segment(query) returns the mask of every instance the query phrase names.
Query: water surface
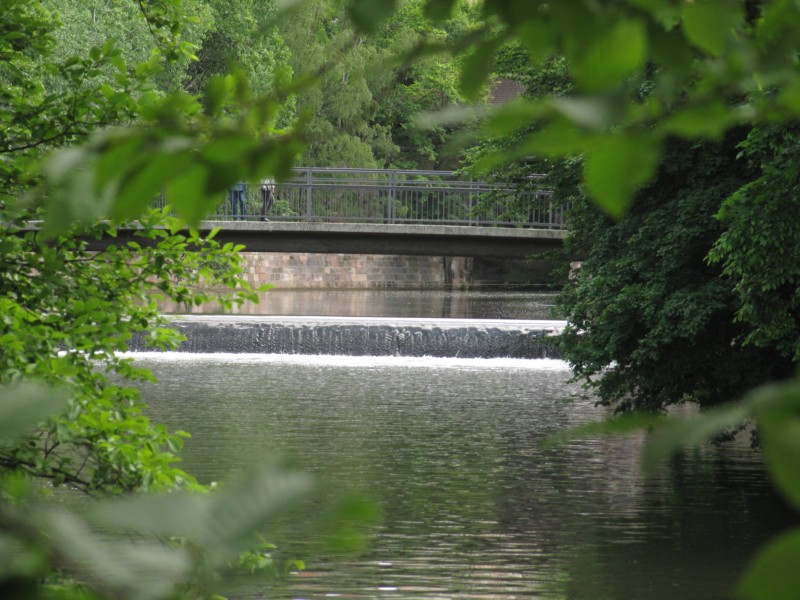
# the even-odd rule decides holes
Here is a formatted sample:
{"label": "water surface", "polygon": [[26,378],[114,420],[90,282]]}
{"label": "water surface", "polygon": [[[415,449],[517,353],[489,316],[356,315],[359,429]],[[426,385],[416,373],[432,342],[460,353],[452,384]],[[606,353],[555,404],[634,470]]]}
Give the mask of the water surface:
{"label": "water surface", "polygon": [[137,360],[157,373],[160,382],[144,390],[153,418],[193,433],[185,448],[185,467],[208,483],[253,463],[287,456],[333,489],[353,488],[368,491],[382,511],[382,522],[369,531],[369,548],[352,556],[321,551],[315,530],[305,527],[318,507],[313,505],[274,526],[269,536],[288,552],[307,561],[307,571],[278,584],[235,591],[233,597],[306,598],[466,599],[471,598],[701,599],[728,598],[732,584],[754,550],[790,519],[766,480],[760,458],[745,443],[693,452],[645,477],[637,464],[642,435],[624,438],[596,437],[553,447],[544,443],[550,434],[605,416],[590,400],[578,398],[563,362],[548,360],[245,355],[146,354]]}
{"label": "water surface", "polygon": [[[402,317],[489,319],[544,319],[559,318],[553,313],[556,293],[530,290],[508,289],[434,290],[272,289],[259,295],[259,303],[247,303],[232,310],[230,314],[257,315],[282,315],[289,316],[302,315],[356,317]],[[163,311],[170,313],[218,313],[222,310],[212,303],[198,307],[187,307],[182,305],[164,304]]]}

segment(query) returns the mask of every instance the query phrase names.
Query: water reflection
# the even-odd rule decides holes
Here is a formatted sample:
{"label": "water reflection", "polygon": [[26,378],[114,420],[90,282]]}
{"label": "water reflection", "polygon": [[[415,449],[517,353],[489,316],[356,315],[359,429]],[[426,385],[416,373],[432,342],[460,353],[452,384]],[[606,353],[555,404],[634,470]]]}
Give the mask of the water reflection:
{"label": "water reflection", "polygon": [[[232,310],[232,314],[253,315],[387,317],[465,318],[474,319],[542,319],[559,318],[553,313],[555,298],[555,293],[527,290],[364,290],[275,289],[259,294],[259,303],[247,303]],[[162,310],[168,313],[217,314],[223,311],[214,303],[197,307],[188,307],[174,303],[162,303]]]}
{"label": "water reflection", "polygon": [[735,578],[756,547],[787,522],[786,509],[771,491],[758,456],[744,444],[695,452],[664,466],[651,477],[643,477],[637,462],[642,437],[581,439],[555,448],[542,444],[550,434],[603,416],[591,401],[576,399],[564,365],[559,361],[351,357],[174,354],[141,357],[140,362],[158,373],[160,384],[145,390],[154,418],[193,432],[186,446],[185,467],[207,481],[219,479],[255,460],[286,455],[330,485],[326,491],[347,486],[366,490],[376,498],[385,518],[373,532],[370,548],[355,556],[341,556],[322,550],[319,532],[306,527],[318,505],[312,501],[275,527],[270,538],[308,563],[308,571],[268,590],[258,587],[236,592],[246,597],[320,598],[338,595],[354,598],[703,598],[726,598]]}

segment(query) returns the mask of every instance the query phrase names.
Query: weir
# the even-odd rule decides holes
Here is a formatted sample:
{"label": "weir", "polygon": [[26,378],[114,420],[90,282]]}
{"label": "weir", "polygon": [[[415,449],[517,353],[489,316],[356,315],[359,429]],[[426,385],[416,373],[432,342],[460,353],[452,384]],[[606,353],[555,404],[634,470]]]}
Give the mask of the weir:
{"label": "weir", "polygon": [[[566,322],[553,320],[532,320],[389,318],[232,316],[187,315],[173,318],[172,325],[187,337],[178,351],[198,353],[314,354],[360,356],[422,356],[476,358],[559,358],[554,338],[563,328]],[[131,349],[135,351],[147,350],[140,335],[132,341]]]}

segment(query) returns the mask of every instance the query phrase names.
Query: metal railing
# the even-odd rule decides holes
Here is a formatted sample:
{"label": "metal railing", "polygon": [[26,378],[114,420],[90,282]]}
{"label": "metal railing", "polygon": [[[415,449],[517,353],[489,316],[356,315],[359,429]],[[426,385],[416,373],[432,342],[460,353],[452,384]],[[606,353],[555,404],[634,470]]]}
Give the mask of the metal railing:
{"label": "metal railing", "polygon": [[[508,226],[565,229],[565,209],[553,203],[551,191],[534,187],[529,191],[521,192],[507,185],[460,179],[451,171],[394,170],[329,168],[296,168],[293,180],[276,185],[275,204],[265,217],[272,221],[351,223],[434,224],[481,226]],[[264,217],[259,185],[249,185],[246,194],[245,214],[234,216],[229,197],[221,198],[215,213],[208,218],[224,220],[258,220]],[[532,184],[542,176],[533,175]]]}

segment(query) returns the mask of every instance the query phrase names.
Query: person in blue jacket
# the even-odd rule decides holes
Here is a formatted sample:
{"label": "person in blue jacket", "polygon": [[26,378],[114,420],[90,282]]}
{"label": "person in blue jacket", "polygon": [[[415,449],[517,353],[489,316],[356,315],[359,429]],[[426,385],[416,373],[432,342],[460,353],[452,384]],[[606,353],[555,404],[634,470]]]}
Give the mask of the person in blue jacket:
{"label": "person in blue jacket", "polygon": [[246,209],[247,185],[242,182],[238,182],[230,188],[230,194],[231,210],[234,220],[245,220]]}

